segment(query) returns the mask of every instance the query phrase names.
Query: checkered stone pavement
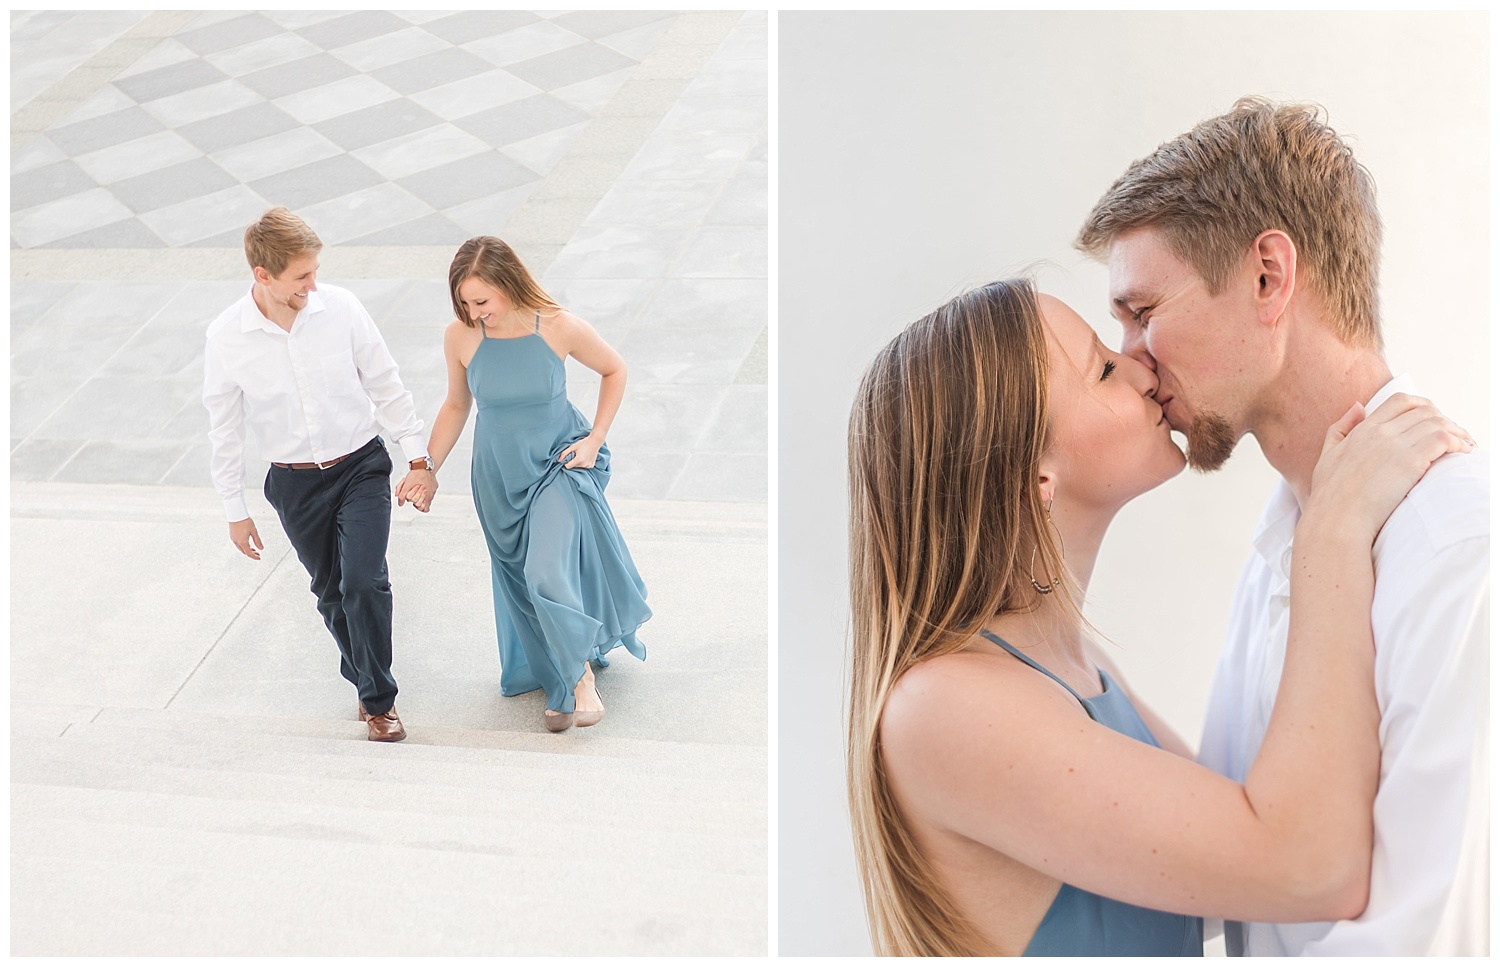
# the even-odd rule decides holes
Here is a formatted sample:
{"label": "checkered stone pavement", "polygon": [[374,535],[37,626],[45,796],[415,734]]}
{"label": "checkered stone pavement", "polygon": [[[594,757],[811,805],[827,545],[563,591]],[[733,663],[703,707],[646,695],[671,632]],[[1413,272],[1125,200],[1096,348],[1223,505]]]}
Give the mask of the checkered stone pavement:
{"label": "checkered stone pavement", "polygon": [[271,204],[286,204],[309,220],[329,245],[454,244],[475,234],[492,232],[517,210],[674,20],[670,13],[473,11],[461,13],[268,11],[201,15],[189,29],[163,41],[12,157],[12,248],[79,248],[234,247],[246,224]]}

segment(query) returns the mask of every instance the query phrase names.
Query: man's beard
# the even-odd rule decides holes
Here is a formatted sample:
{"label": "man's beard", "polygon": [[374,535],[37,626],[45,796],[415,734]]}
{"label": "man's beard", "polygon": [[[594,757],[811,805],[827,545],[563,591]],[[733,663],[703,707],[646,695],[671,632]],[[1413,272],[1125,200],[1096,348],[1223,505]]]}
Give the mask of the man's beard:
{"label": "man's beard", "polygon": [[1188,444],[1186,458],[1189,466],[1197,471],[1206,473],[1220,469],[1229,458],[1237,444],[1237,437],[1228,421],[1215,413],[1206,413],[1194,417],[1186,435]]}

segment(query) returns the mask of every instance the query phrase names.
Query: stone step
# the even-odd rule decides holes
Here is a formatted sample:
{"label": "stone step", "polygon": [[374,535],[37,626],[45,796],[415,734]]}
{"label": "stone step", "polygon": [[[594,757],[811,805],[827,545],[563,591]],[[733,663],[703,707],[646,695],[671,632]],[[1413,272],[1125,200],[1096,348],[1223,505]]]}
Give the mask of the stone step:
{"label": "stone step", "polygon": [[[557,822],[587,821],[627,827],[647,823],[670,829],[713,829],[731,837],[748,828],[763,838],[767,811],[764,780],[687,776],[672,768],[635,768],[631,760],[494,750],[370,743],[362,739],[333,740],[283,735],[226,737],[180,731],[140,729],[127,732],[96,724],[72,727],[62,738],[14,737],[12,745],[12,781],[46,785],[312,805],[369,804],[399,812],[492,816],[529,815],[542,803]],[[559,768],[556,759],[579,764],[575,771]],[[594,803],[607,802],[610,809],[595,816]]]}
{"label": "stone step", "polygon": [[[766,951],[766,875],[679,870],[651,861],[619,867],[590,863],[590,848],[623,833],[578,831],[578,851],[553,857],[383,844],[353,840],[300,840],[225,829],[134,827],[57,817],[28,823],[27,839],[12,842],[12,954],[115,955],[529,955],[734,954]],[[12,813],[17,820],[47,803],[39,802]]]}

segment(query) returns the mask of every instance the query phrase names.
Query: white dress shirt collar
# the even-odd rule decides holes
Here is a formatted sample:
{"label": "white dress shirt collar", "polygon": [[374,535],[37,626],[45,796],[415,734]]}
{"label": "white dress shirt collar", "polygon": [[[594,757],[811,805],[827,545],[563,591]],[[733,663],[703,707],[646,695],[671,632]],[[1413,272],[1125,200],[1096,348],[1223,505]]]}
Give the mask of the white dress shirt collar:
{"label": "white dress shirt collar", "polygon": [[[284,330],[262,313],[254,297],[255,283],[252,282],[247,297],[243,303],[240,321],[240,331],[245,332],[260,330],[275,333],[287,333],[291,330]],[[307,294],[307,304],[295,317],[291,328],[295,329],[305,316],[324,310],[324,303],[316,290]]]}

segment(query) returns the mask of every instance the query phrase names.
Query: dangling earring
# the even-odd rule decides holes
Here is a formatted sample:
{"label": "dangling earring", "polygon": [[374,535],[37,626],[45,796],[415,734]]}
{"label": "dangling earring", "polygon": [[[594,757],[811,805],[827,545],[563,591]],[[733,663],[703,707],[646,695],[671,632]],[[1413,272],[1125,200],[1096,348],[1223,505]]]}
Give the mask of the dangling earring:
{"label": "dangling earring", "polygon": [[[1049,583],[1045,585],[1038,582],[1035,577],[1035,558],[1038,547],[1034,546],[1030,569],[1031,579],[1031,584],[1035,591],[1042,595],[1051,594],[1054,590],[1054,585],[1049,575]],[[1049,500],[1046,510],[1047,522],[1057,531],[1051,520],[1050,510],[1053,501]],[[1059,544],[1061,544],[1061,536],[1059,532]]]}

